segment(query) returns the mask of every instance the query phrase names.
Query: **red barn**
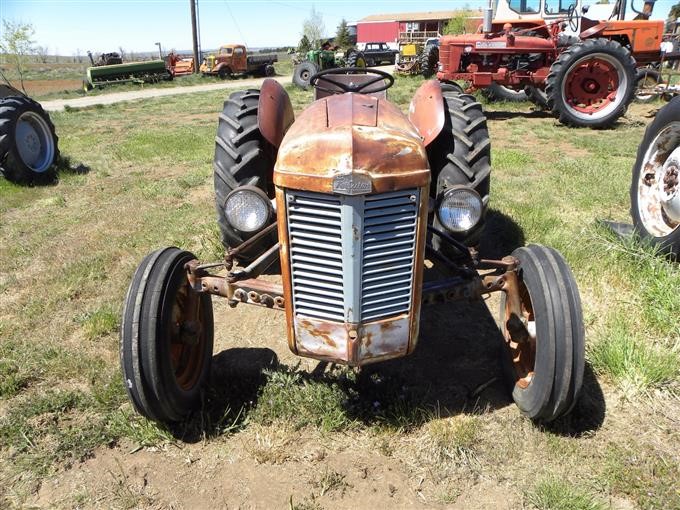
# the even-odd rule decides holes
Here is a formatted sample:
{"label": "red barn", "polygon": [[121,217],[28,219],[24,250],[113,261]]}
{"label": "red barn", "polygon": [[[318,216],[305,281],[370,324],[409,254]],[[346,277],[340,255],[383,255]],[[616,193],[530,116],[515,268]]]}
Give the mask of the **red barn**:
{"label": "red barn", "polygon": [[399,13],[371,15],[357,21],[357,46],[361,49],[369,42],[385,42],[395,49],[398,49],[398,41],[415,40],[422,41],[432,37],[438,37],[442,34],[445,24],[460,11],[431,11],[427,12]]}

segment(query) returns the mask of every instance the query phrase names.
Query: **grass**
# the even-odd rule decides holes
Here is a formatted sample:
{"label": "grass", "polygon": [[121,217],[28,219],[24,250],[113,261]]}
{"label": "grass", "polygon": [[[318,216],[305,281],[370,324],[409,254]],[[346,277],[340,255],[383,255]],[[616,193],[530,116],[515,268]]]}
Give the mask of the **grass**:
{"label": "grass", "polygon": [[[203,444],[205,458],[241,444],[260,469],[285,469],[298,461],[300,445],[310,436],[333,456],[337,449],[354,458],[365,454],[402,471],[429,502],[452,503],[483,480],[508,490],[508,506],[532,505],[537,508],[601,508],[612,496],[640,508],[679,508],[677,430],[680,326],[680,268],[647,247],[615,238],[598,224],[599,217],[627,221],[630,169],[650,108],[633,105],[628,116],[612,130],[592,131],[566,128],[520,104],[488,104],[493,152],[492,209],[505,222],[495,241],[516,239],[555,246],[566,256],[578,282],[584,306],[590,371],[583,397],[573,414],[549,428],[539,428],[522,418],[501,390],[494,334],[480,325],[488,312],[451,305],[424,314],[423,337],[414,357],[378,365],[361,373],[330,367],[320,374],[286,354],[283,319],[265,311],[229,309],[216,300],[216,359],[227,359],[229,369],[216,369],[201,410],[173,429],[164,429],[138,416],[130,406],[119,374],[117,334],[122,301],[130,278],[142,256],[159,247],[173,244],[189,250],[204,260],[219,260],[223,254],[214,220],[211,167],[216,120],[226,93],[222,91],[53,113],[66,164],[54,186],[26,188],[0,180],[0,452],[0,476],[12,493],[0,491],[0,506],[30,505],[33,492],[52,476],[98,452],[172,444],[185,450],[182,440]],[[290,508],[321,508],[325,498],[347,497],[360,489],[352,470],[323,459],[290,502]],[[105,506],[143,506],[159,499],[113,469]],[[389,94],[404,111],[421,79],[402,76]],[[310,101],[311,92],[287,87],[297,113]],[[265,355],[267,362],[239,362],[237,347]],[[80,491],[63,506],[93,504],[91,491]],[[480,395],[474,388],[497,377]],[[160,453],[157,462],[173,462],[173,456]]]}

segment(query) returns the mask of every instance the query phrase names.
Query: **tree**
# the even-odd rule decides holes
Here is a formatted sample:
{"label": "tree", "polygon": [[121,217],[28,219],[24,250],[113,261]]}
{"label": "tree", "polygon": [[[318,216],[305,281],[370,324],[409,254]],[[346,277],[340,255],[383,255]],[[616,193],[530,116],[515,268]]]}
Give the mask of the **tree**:
{"label": "tree", "polygon": [[40,63],[47,63],[48,59],[48,51],[49,51],[47,46],[41,46],[39,45],[35,47],[35,53]]}
{"label": "tree", "polygon": [[350,38],[350,35],[346,20],[343,18],[338,26],[334,43],[341,48],[346,49],[352,46]]}
{"label": "tree", "polygon": [[14,23],[3,19],[3,29],[0,41],[0,52],[7,54],[9,60],[16,68],[20,81],[22,90],[25,92],[23,77],[26,69],[27,56],[33,53],[35,41],[31,40],[35,32],[32,25],[18,22]]}
{"label": "tree", "polygon": [[467,10],[456,11],[456,12],[452,18],[447,22],[443,30],[443,35],[457,35],[462,34],[466,32],[466,23],[467,19],[471,16],[471,12]]}
{"label": "tree", "polygon": [[304,57],[308,51],[312,50],[312,46],[306,35],[303,35],[297,47],[296,53],[301,56]]}
{"label": "tree", "polygon": [[671,7],[666,21],[665,32],[675,33],[675,27],[677,19],[680,17],[680,3],[677,3]]}
{"label": "tree", "polygon": [[302,35],[307,38],[307,39],[314,48],[318,48],[321,44],[321,40],[325,31],[325,26],[321,14],[316,11],[313,6],[309,18],[304,20],[303,25]]}

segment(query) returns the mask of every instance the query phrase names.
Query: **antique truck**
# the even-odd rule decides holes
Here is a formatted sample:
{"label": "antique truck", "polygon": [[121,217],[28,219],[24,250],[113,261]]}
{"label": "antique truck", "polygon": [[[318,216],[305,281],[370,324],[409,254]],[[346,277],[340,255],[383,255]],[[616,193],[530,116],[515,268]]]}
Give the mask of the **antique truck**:
{"label": "antique truck", "polygon": [[[213,295],[226,298],[230,306],[256,306],[286,313],[288,348],[297,355],[358,367],[411,354],[417,347],[421,307],[428,304],[477,299],[492,293],[500,293],[500,325],[508,388],[522,413],[535,420],[551,421],[569,412],[578,399],[584,372],[584,329],[578,288],[566,261],[556,250],[538,245],[522,246],[500,260],[480,259],[477,246],[489,201],[490,145],[485,116],[477,100],[435,80],[425,81],[414,95],[407,116],[387,100],[386,92],[395,79],[383,71],[354,68],[325,70],[311,77],[316,99],[296,119],[287,92],[274,80],[265,80],[261,89],[232,93],[219,116],[213,168],[218,221],[226,251],[224,261],[204,262],[176,246],[157,250],[146,256],[135,272],[125,300],[121,326],[121,363],[127,394],[140,414],[163,423],[180,421],[201,404],[201,388],[207,380],[213,348]],[[425,262],[439,266],[444,276],[434,279],[424,278]],[[258,278],[269,268],[281,268],[281,283]]]}
{"label": "antique truck", "polygon": [[53,123],[41,105],[11,85],[0,83],[0,173],[8,180],[21,184],[47,183],[54,180],[56,173],[55,163],[59,157],[58,140]]}
{"label": "antique truck", "polygon": [[[649,20],[654,1],[646,1],[642,11],[636,11],[632,0],[631,8],[639,17],[631,21],[625,17],[626,1],[617,2],[611,19],[600,21],[578,14],[575,2],[564,9],[559,7],[559,17],[549,23],[539,18],[520,18],[513,20],[492,22],[490,8],[486,11],[481,33],[441,37],[438,53],[439,67],[437,78],[445,82],[464,81],[466,91],[500,86],[517,91],[527,90],[530,99],[552,111],[563,124],[599,128],[610,126],[624,113],[633,97],[636,81],[636,67],[659,61],[664,22]],[[541,4],[546,8],[553,0],[533,0],[537,10]],[[531,0],[526,0],[517,8],[526,10]]]}
{"label": "antique truck", "polygon": [[371,42],[365,44],[363,51],[364,58],[365,58],[367,67],[384,64],[395,64],[399,51],[391,48],[384,42]]}
{"label": "antique truck", "polygon": [[209,55],[203,62],[200,67],[200,72],[205,75],[216,75],[223,79],[230,77],[234,74],[254,74],[264,76],[273,76],[275,73],[274,63],[278,61],[278,57],[274,54],[256,55],[249,55],[245,46],[237,44],[229,44],[220,47],[216,55]]}
{"label": "antique truck", "polygon": [[680,97],[676,97],[657,112],[652,123],[648,126],[637,153],[637,157],[633,169],[630,192],[631,206],[631,214],[635,230],[643,240],[656,246],[662,251],[667,252],[680,259]]}

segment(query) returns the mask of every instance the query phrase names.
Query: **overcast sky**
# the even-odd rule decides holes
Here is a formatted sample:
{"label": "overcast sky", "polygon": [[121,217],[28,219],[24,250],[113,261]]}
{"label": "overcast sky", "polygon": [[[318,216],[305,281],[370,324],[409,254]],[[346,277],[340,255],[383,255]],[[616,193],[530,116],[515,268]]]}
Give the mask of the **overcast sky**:
{"label": "overcast sky", "polygon": [[[88,50],[95,52],[117,51],[119,47],[134,51],[155,51],[155,42],[161,42],[165,53],[168,49],[186,50],[191,49],[190,0],[163,1],[143,0],[0,0],[0,18],[12,21],[30,23],[35,29],[35,39],[38,44],[49,47],[49,52],[70,55],[78,51],[83,55]],[[477,8],[486,4],[486,0],[427,0],[423,1],[403,0],[377,1],[328,0],[318,1],[265,1],[199,0],[200,27],[202,47],[206,49],[217,48],[220,44],[243,42],[252,47],[296,45],[300,38],[303,20],[308,17],[313,5],[322,16],[327,34],[332,35],[343,17],[351,22],[371,14],[437,10],[449,10],[466,7]],[[658,0],[654,9],[655,18],[664,19],[675,0]],[[635,0],[637,7],[641,8],[642,0]]]}

